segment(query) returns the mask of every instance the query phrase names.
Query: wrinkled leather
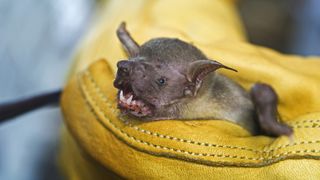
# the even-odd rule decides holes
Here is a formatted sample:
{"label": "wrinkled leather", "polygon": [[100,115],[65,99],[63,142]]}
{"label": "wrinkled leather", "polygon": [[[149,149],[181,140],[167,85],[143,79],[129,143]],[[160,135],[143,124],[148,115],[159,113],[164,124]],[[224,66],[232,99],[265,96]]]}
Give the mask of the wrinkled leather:
{"label": "wrinkled leather", "polygon": [[[284,55],[269,49],[252,45],[246,42],[241,25],[236,14],[233,1],[217,1],[203,0],[199,1],[183,0],[174,1],[164,0],[159,1],[137,0],[133,1],[111,0],[103,4],[100,20],[95,25],[80,49],[71,78],[64,91],[62,99],[62,109],[66,126],[63,131],[60,161],[66,176],[70,179],[101,179],[121,177],[136,179],[146,178],[155,179],[222,179],[316,179],[320,178],[320,100],[320,58]],[[149,122],[142,122],[132,119],[125,119],[119,115],[116,103],[116,90],[112,85],[117,61],[126,57],[114,32],[122,19],[127,22],[129,31],[138,42],[142,43],[151,38],[163,36],[180,38],[196,45],[210,57],[238,70],[238,73],[221,70],[220,72],[235,80],[248,90],[256,82],[264,82],[273,86],[279,95],[279,110],[282,120],[294,128],[293,138],[284,137],[274,138],[263,136],[253,136],[240,126],[223,120],[194,120],[190,121],[172,120]]]}

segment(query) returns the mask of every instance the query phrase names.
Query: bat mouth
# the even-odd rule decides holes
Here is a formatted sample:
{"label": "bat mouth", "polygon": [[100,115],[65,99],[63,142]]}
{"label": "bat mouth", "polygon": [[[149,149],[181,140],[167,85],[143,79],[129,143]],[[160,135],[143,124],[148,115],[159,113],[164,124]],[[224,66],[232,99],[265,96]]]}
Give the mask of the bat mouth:
{"label": "bat mouth", "polygon": [[137,117],[144,117],[151,116],[152,114],[152,106],[148,103],[143,100],[138,98],[134,93],[131,88],[127,88],[123,90],[119,90],[118,97],[118,106],[122,113],[130,114]]}

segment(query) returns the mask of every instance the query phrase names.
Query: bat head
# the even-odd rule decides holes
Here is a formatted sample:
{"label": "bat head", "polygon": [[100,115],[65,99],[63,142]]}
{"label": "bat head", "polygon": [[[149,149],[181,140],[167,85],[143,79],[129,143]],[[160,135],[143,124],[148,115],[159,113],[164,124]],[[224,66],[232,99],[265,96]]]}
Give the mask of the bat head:
{"label": "bat head", "polygon": [[208,60],[202,52],[191,44],[182,41],[178,39],[164,38],[159,38],[153,39],[147,42],[140,47],[131,37],[125,29],[124,23],[118,29],[118,36],[129,56],[129,60],[122,60],[117,63],[118,68],[116,77],[114,81],[114,86],[119,89],[118,96],[118,105],[121,111],[125,113],[130,114],[136,117],[145,117],[170,116],[170,113],[173,113],[173,106],[177,107],[180,102],[189,98],[195,98],[203,80],[208,74],[219,68],[235,69],[227,67],[216,61]]}

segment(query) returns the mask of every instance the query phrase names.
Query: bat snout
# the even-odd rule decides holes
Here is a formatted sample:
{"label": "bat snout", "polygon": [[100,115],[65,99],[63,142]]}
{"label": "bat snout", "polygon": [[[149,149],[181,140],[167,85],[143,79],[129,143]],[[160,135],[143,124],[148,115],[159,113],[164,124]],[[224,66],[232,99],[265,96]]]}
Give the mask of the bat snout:
{"label": "bat snout", "polygon": [[123,84],[123,80],[115,79],[113,83],[114,87],[118,89],[122,89],[120,88],[122,87],[124,83]]}
{"label": "bat snout", "polygon": [[118,68],[116,77],[113,83],[114,87],[119,88],[117,89],[122,89],[128,86],[130,86],[130,78],[132,70],[132,62],[128,60],[122,60],[118,62],[117,65]]}

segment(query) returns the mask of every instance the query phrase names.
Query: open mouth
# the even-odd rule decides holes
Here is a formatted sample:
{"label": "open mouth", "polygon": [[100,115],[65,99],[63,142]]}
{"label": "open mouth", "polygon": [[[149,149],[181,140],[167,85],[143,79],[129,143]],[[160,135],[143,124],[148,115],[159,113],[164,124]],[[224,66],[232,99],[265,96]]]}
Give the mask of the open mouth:
{"label": "open mouth", "polygon": [[124,90],[120,90],[118,98],[118,104],[121,111],[124,112],[129,113],[135,116],[140,117],[150,116],[152,114],[151,107],[151,106],[147,104],[147,103],[140,99],[138,99],[133,92],[133,91]]}

